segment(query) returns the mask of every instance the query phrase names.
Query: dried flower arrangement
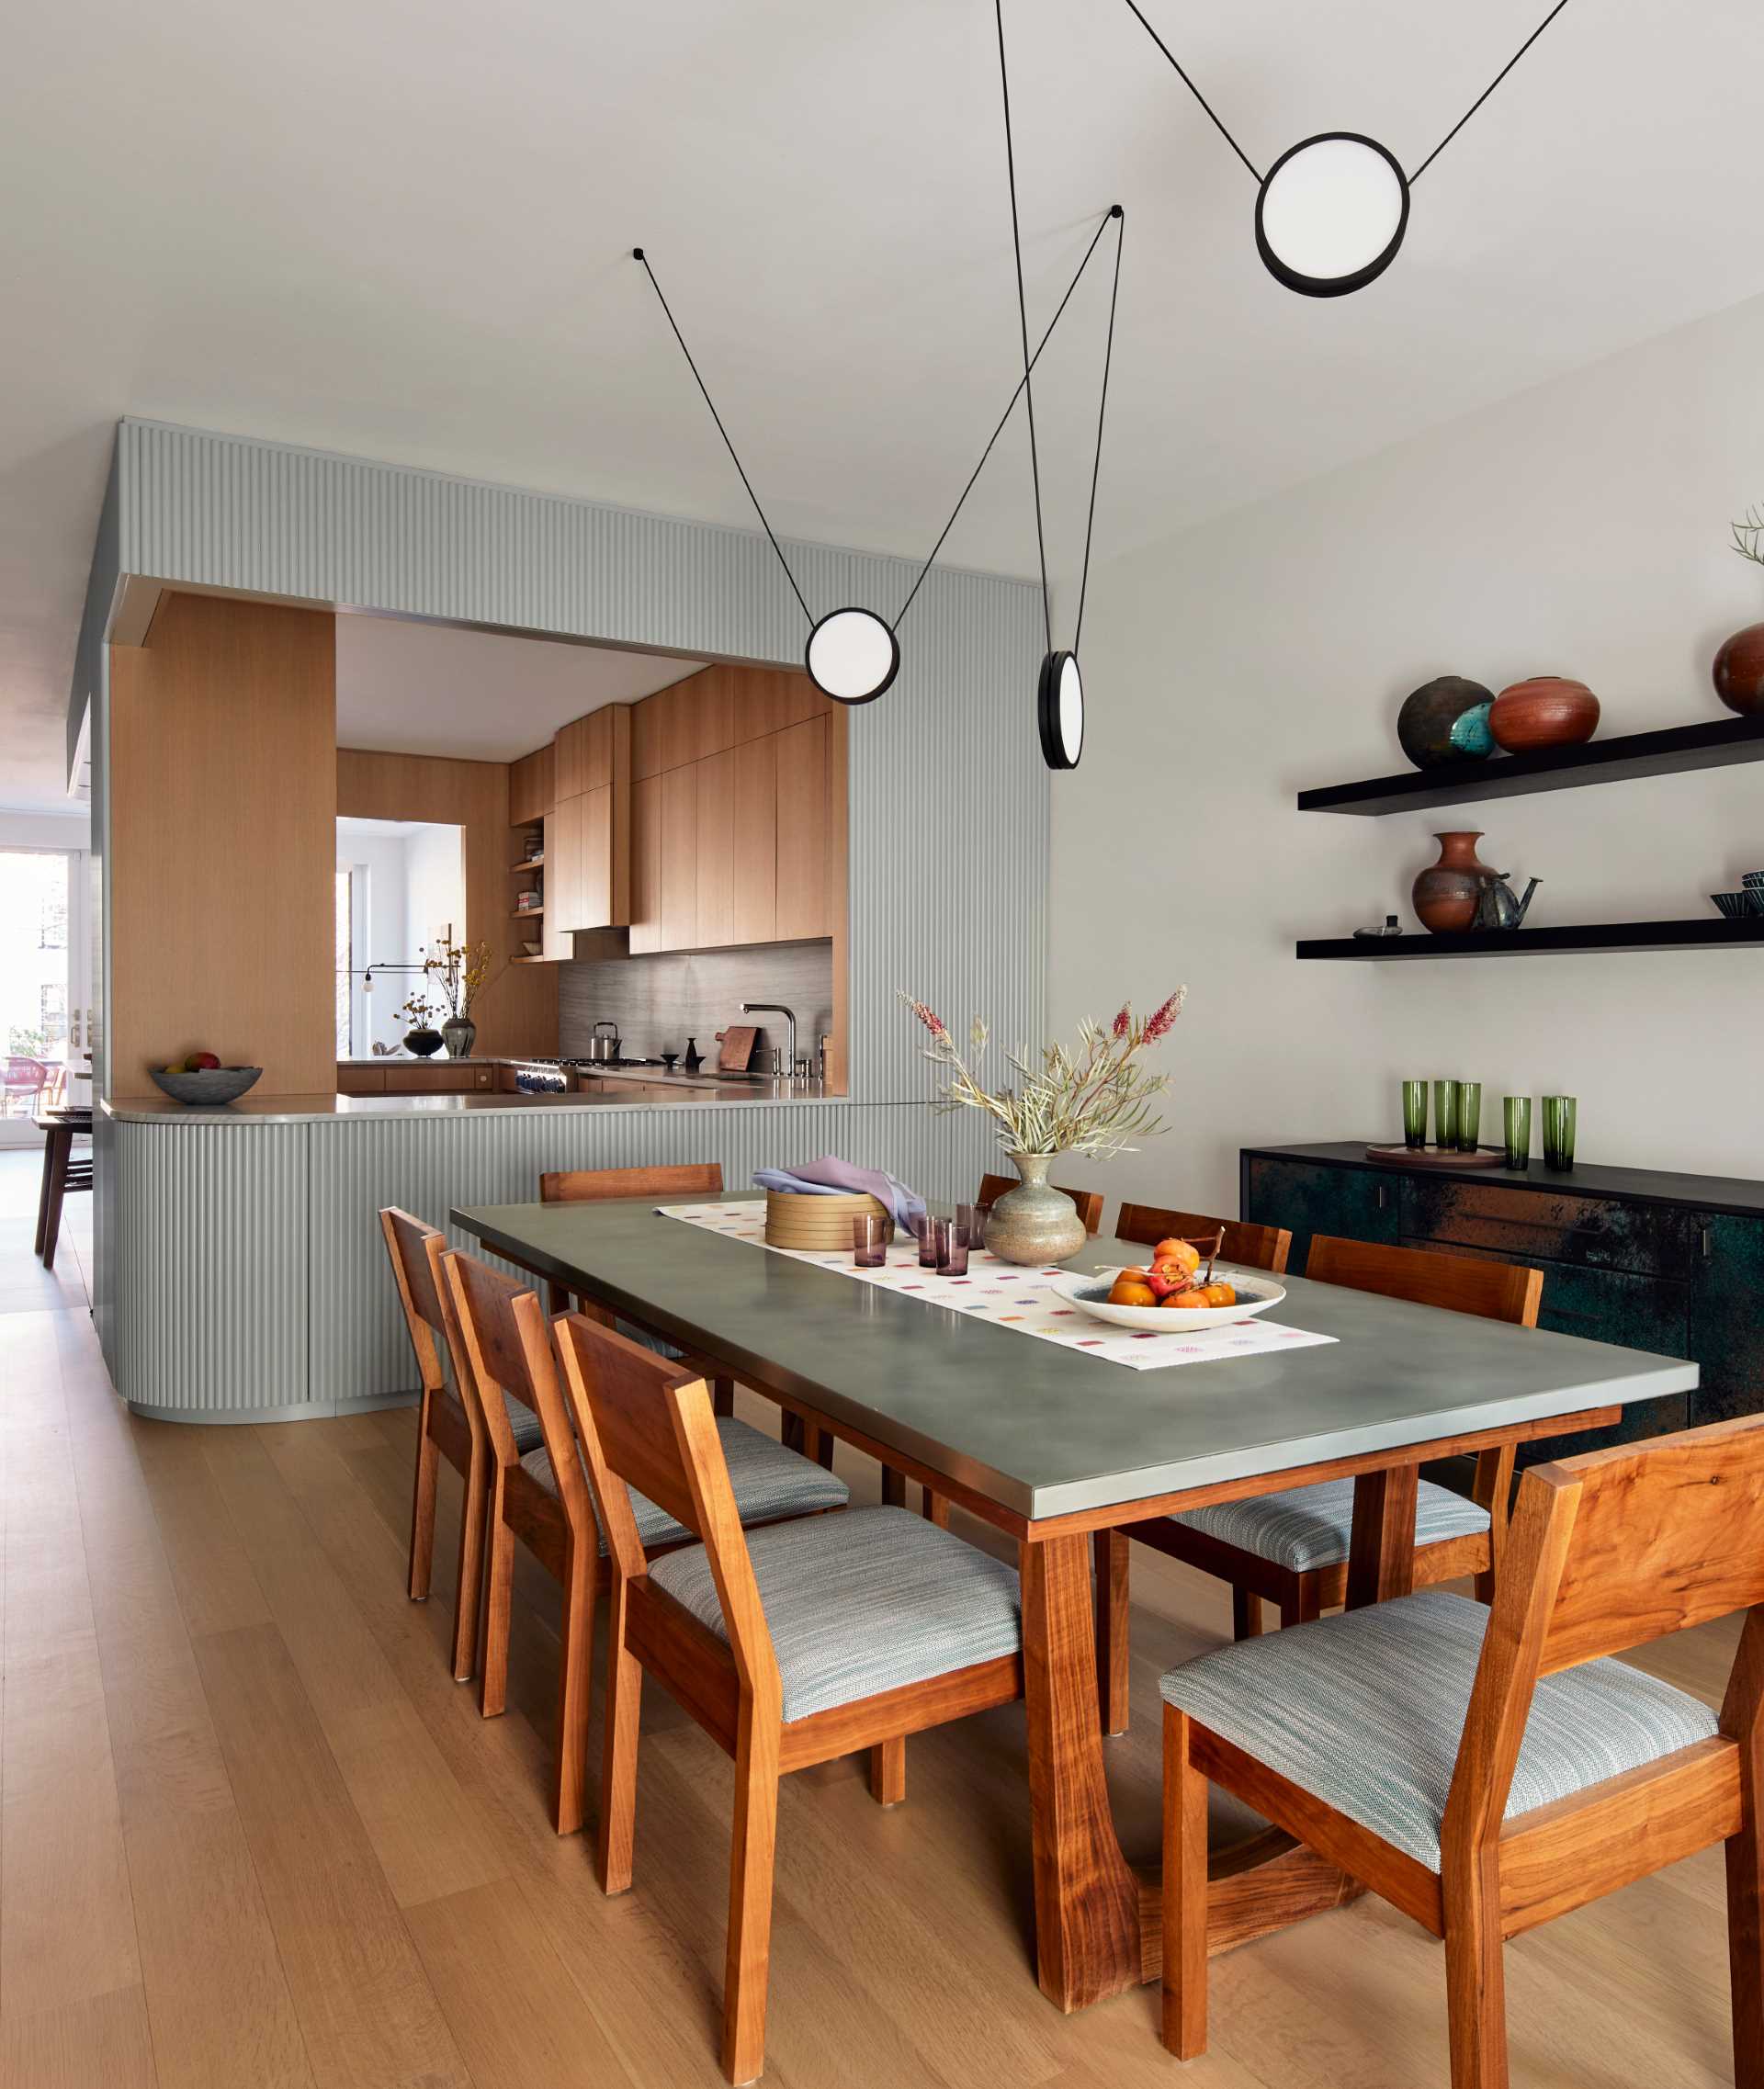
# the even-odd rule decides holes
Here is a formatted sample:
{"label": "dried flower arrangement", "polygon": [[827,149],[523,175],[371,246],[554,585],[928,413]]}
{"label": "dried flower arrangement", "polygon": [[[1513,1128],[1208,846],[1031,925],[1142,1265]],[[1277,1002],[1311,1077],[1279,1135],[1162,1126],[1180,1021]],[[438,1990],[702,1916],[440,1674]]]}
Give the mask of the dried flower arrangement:
{"label": "dried flower arrangement", "polygon": [[435,992],[438,1009],[445,1010],[450,1019],[467,1019],[491,969],[491,952],[489,943],[456,943],[448,937],[438,938],[423,960],[426,989]]}
{"label": "dried flower arrangement", "polygon": [[1186,988],[1179,988],[1148,1018],[1136,1018],[1125,1004],[1106,1029],[1089,1018],[1081,1023],[1075,1050],[1058,1042],[1043,1046],[1038,1065],[1031,1065],[1023,1047],[1004,1056],[1014,1080],[995,1090],[983,1085],[978,1069],[989,1038],[987,1022],[977,1015],[970,1027],[968,1051],[960,1050],[942,1020],[926,1004],[901,991],[899,995],[930,1035],[922,1056],[947,1077],[934,1107],[941,1112],[977,1108],[994,1118],[1001,1144],[1008,1153],[1040,1156],[1073,1153],[1097,1160],[1136,1149],[1128,1142],[1153,1135],[1165,1128],[1151,1105],[1168,1089],[1170,1077],[1135,1063],[1139,1051],[1168,1034],[1185,1001]]}

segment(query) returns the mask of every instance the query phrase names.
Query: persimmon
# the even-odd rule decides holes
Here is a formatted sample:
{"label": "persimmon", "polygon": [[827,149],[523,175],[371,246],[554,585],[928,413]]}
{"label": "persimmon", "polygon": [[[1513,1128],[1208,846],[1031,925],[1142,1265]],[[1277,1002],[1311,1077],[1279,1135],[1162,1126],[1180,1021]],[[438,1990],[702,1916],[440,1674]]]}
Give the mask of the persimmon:
{"label": "persimmon", "polygon": [[1180,1265],[1186,1275],[1192,1275],[1198,1268],[1202,1259],[1199,1249],[1187,1240],[1171,1237],[1159,1242],[1153,1251],[1153,1263],[1169,1262]]}
{"label": "persimmon", "polygon": [[1185,1291],[1170,1294],[1162,1302],[1164,1307],[1193,1310],[1204,1308],[1212,1303],[1204,1290],[1192,1288]]}
{"label": "persimmon", "polygon": [[1146,1307],[1155,1306],[1158,1303],[1157,1297],[1148,1283],[1138,1281],[1130,1281],[1130,1273],[1124,1272],[1114,1280],[1110,1291],[1107,1303],[1114,1305]]}

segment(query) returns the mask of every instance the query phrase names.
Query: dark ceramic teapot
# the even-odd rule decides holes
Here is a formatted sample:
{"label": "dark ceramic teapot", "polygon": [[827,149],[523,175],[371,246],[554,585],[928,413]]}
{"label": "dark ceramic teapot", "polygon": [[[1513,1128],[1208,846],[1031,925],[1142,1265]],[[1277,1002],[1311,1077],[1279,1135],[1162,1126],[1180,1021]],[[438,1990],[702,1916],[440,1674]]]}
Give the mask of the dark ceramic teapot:
{"label": "dark ceramic teapot", "polygon": [[1472,926],[1474,930],[1515,931],[1521,926],[1541,879],[1532,876],[1522,898],[1517,897],[1507,880],[1509,874],[1491,872],[1484,873]]}

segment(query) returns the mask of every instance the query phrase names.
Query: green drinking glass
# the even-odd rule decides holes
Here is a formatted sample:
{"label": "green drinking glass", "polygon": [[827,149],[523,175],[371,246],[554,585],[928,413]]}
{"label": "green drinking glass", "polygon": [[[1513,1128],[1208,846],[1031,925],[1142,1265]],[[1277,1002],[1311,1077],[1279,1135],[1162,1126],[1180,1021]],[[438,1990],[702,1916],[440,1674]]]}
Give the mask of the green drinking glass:
{"label": "green drinking glass", "polygon": [[1414,1150],[1424,1148],[1426,1142],[1428,1110],[1427,1081],[1419,1079],[1405,1079],[1401,1084],[1405,1147]]}
{"label": "green drinking glass", "polygon": [[1460,1152],[1476,1152],[1478,1143],[1482,1091],[1480,1082],[1458,1082],[1457,1144]]}
{"label": "green drinking glass", "polygon": [[1547,1095],[1543,1098],[1543,1148],[1546,1167],[1560,1171],[1572,1170],[1575,1159],[1577,1116],[1577,1098]]}
{"label": "green drinking glass", "polygon": [[1527,1096],[1507,1096],[1503,1101],[1506,1166],[1510,1169],[1520,1171],[1528,1169],[1531,1148],[1532,1128],[1532,1100]]}
{"label": "green drinking glass", "polygon": [[1440,1149],[1453,1149],[1457,1144],[1458,1083],[1454,1080],[1434,1080],[1433,1087],[1434,1143]]}

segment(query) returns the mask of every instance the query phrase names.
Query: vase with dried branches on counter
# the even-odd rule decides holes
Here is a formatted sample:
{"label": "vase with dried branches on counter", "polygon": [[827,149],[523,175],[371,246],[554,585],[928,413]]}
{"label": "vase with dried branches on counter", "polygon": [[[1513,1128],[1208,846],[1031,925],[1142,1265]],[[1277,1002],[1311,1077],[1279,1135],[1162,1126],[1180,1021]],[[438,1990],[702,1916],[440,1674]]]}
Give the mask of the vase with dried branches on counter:
{"label": "vase with dried branches on counter", "polygon": [[469,1058],[474,1047],[477,1033],[470,1012],[491,969],[491,952],[489,943],[456,943],[449,935],[437,939],[423,960],[426,986],[446,1015],[440,1027],[450,1058]]}
{"label": "vase with dried branches on counter", "polygon": [[1047,1181],[1051,1168],[1066,1154],[1100,1161],[1136,1149],[1135,1143],[1164,1129],[1156,1107],[1171,1077],[1145,1067],[1137,1056],[1167,1035],[1182,1011],[1187,988],[1180,988],[1149,1015],[1140,1019],[1125,1004],[1107,1027],[1088,1018],[1080,1024],[1075,1047],[1059,1041],[1044,1045],[1035,1060],[1022,1047],[1003,1055],[1008,1079],[989,1087],[981,1070],[989,1033],[984,1018],[974,1017],[965,1050],[929,1005],[902,991],[899,996],[929,1034],[922,1055],[944,1077],[934,1111],[979,1110],[992,1119],[1001,1146],[1020,1176],[1020,1185],[1000,1197],[987,1218],[986,1249],[1007,1261],[1024,1265],[1062,1260],[1080,1251],[1088,1236],[1071,1198]]}

